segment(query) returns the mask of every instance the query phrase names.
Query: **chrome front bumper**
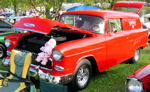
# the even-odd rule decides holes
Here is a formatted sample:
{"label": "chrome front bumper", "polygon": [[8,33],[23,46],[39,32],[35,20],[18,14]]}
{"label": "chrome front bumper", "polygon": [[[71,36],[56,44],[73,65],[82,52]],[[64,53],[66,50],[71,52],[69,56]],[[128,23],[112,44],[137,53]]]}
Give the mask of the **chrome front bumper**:
{"label": "chrome front bumper", "polygon": [[[49,73],[44,73],[41,69],[40,71],[39,66],[35,65],[31,65],[33,64],[30,65],[35,67],[35,69],[31,68],[29,70],[31,76],[34,77],[38,76],[40,79],[48,81],[51,83],[56,84],[66,84],[70,82],[70,80],[71,82],[73,77],[72,73],[70,74],[65,75],[61,76],[54,76]],[[10,64],[10,59],[3,59],[2,61],[2,65],[5,66],[9,66]],[[52,71],[52,69],[48,69],[43,67],[40,68],[45,69],[49,71]],[[7,55],[10,55],[12,53],[8,51],[7,50]]]}
{"label": "chrome front bumper", "polygon": [[30,68],[29,71],[31,76],[34,77],[39,76],[40,79],[47,81],[54,84],[66,84],[70,82],[71,80],[72,82],[73,75],[72,74],[68,74],[63,76],[54,76],[49,73],[45,73],[41,70],[37,68],[36,69]]}

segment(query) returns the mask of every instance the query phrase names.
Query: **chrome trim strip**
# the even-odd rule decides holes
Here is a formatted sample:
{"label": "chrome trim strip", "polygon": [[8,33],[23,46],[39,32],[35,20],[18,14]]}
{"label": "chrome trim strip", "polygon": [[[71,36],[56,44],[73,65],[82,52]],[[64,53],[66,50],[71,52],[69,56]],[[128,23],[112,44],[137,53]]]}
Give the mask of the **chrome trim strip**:
{"label": "chrome trim strip", "polygon": [[46,33],[33,30],[21,28],[13,28],[13,30],[21,30],[34,32],[42,34],[46,34]]}
{"label": "chrome trim strip", "polygon": [[66,57],[70,57],[73,56],[78,55],[89,52],[101,49],[104,49],[105,47],[106,46],[102,46],[97,48],[96,48],[86,51],[85,51],[78,53],[66,56]]}
{"label": "chrome trim strip", "polygon": [[32,64],[30,65],[35,67],[35,68],[39,67],[46,70],[51,71],[53,70],[51,69],[50,69],[43,67]]}
{"label": "chrome trim strip", "polygon": [[54,69],[57,71],[64,71],[64,67],[56,65],[55,65]]}
{"label": "chrome trim strip", "polygon": [[48,69],[44,67],[40,67],[46,70],[52,71],[52,69]]}

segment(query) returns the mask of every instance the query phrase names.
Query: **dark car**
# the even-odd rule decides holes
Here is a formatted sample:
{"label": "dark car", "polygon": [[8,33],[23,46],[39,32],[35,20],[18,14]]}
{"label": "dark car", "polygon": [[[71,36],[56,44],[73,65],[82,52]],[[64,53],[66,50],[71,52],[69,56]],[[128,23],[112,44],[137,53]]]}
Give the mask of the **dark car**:
{"label": "dark car", "polygon": [[4,43],[4,39],[6,35],[7,36],[12,34],[16,34],[16,32],[12,31],[11,32],[12,24],[8,22],[3,20],[4,19],[0,19],[0,59],[1,59],[6,56],[6,50],[7,52],[6,47]]}

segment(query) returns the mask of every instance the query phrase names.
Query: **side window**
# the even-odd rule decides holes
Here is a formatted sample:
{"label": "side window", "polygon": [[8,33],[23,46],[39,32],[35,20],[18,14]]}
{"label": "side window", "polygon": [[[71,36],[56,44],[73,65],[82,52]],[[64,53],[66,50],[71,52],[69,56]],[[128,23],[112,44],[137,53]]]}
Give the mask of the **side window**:
{"label": "side window", "polygon": [[70,17],[65,17],[62,21],[64,22],[62,23],[68,24],[74,26],[75,26],[75,20],[73,16],[68,16]]}
{"label": "side window", "polygon": [[113,33],[112,32],[114,33],[123,31],[122,30],[122,28],[121,19],[110,19],[109,21],[108,19],[109,29],[109,33]]}

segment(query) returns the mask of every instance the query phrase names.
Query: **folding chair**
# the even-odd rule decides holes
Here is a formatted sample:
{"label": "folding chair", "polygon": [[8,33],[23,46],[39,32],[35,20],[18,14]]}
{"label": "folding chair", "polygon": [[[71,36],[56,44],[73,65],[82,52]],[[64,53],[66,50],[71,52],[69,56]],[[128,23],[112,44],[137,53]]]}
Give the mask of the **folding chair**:
{"label": "folding chair", "polygon": [[[27,89],[26,83],[27,84],[31,85],[29,84],[31,84],[31,81],[27,79],[28,70],[31,63],[31,58],[32,54],[30,52],[26,53],[28,52],[23,52],[15,50],[12,50],[10,60],[10,71],[4,71],[0,70],[0,73],[9,74],[11,74],[7,77],[6,78],[1,76],[0,79],[0,92],[19,92],[24,90]],[[33,92],[33,91],[36,92],[35,87],[33,84],[32,87],[30,86],[31,87],[32,91]]]}

